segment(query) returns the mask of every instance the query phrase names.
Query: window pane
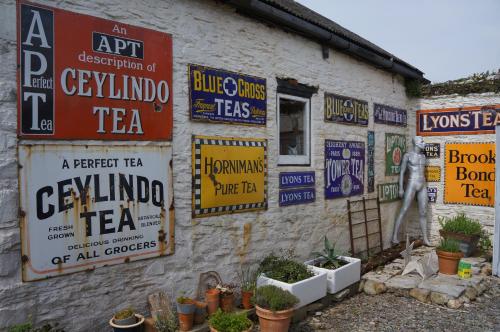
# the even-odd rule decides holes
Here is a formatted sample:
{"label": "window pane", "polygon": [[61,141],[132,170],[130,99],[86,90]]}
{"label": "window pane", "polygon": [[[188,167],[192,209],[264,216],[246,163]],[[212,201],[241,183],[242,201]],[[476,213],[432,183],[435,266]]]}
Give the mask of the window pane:
{"label": "window pane", "polygon": [[304,115],[305,103],[301,101],[291,100],[290,99],[280,98],[280,155],[305,155],[304,143]]}

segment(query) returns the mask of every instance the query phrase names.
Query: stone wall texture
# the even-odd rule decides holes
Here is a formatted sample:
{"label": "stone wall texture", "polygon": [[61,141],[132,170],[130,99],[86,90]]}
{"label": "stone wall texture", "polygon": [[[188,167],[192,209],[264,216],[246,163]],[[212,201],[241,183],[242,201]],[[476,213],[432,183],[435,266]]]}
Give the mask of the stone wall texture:
{"label": "stone wall texture", "polygon": [[[320,44],[284,30],[235,13],[233,8],[217,1],[140,0],[136,1],[105,0],[83,1],[39,1],[47,5],[169,33],[173,35],[174,127],[173,152],[175,215],[175,255],[134,262],[27,283],[21,281],[20,237],[18,215],[18,184],[16,122],[16,22],[15,1],[0,0],[0,331],[12,324],[26,321],[29,317],[37,324],[57,321],[68,331],[104,331],[114,311],[132,305],[142,313],[147,313],[147,295],[160,289],[175,297],[182,291],[194,296],[199,273],[211,270],[217,270],[225,281],[236,281],[240,264],[256,264],[271,251],[293,248],[299,260],[304,260],[321,247],[325,233],[342,250],[350,249],[346,199],[323,200],[324,139],[332,139],[366,141],[367,130],[376,130],[376,148],[375,152],[376,184],[397,181],[397,177],[385,177],[384,133],[414,134],[415,115],[409,111],[409,127],[404,128],[373,124],[373,102],[409,109],[410,103],[405,94],[402,78],[332,50],[328,59],[323,59]],[[264,211],[195,219],[191,219],[191,138],[192,134],[268,138],[268,198],[269,208]],[[267,78],[267,127],[256,127],[195,123],[189,120],[187,67],[190,62]],[[319,91],[311,98],[312,158],[311,167],[278,167],[278,146],[276,120],[276,77],[292,77],[302,83],[319,87]],[[325,91],[369,101],[370,119],[368,128],[324,123],[323,102]],[[278,175],[280,171],[299,171],[316,170],[317,200],[311,204],[279,208],[278,203]],[[394,219],[400,202],[383,204],[382,213],[384,245],[388,247]],[[482,216],[492,216],[492,209],[472,209]],[[435,205],[434,211],[446,214],[447,206]],[[428,100],[425,105],[438,105],[439,101]],[[418,222],[410,217],[410,224]]]}
{"label": "stone wall texture", "polygon": [[[446,143],[457,142],[495,142],[495,134],[481,134],[479,135],[459,135],[437,136],[428,136],[423,138],[426,143],[439,143],[441,150],[441,158],[432,159],[428,159],[428,165],[441,166],[441,181],[427,184],[430,186],[434,186],[438,188],[438,192],[437,203],[429,203],[430,211],[429,221],[431,225],[429,232],[435,243],[439,240],[439,232],[440,226],[438,221],[439,217],[449,217],[462,212],[475,219],[479,220],[490,234],[494,233],[495,213],[494,207],[473,206],[465,205],[443,204],[444,188],[444,152]],[[424,109],[436,109],[500,104],[500,94],[490,93],[484,93],[480,94],[470,94],[463,96],[457,94],[431,97],[412,101],[412,110]]]}

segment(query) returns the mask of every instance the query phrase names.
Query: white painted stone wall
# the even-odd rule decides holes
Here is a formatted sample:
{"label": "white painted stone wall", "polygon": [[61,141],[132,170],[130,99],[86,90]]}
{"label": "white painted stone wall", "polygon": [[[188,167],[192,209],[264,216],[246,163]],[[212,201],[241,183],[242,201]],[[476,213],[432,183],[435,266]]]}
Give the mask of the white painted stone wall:
{"label": "white painted stone wall", "polygon": [[[441,158],[432,159],[428,159],[428,165],[441,166],[441,182],[428,183],[428,186],[434,186],[438,188],[438,192],[437,203],[429,203],[430,211],[430,235],[436,244],[439,240],[439,232],[440,226],[438,220],[439,217],[449,217],[457,213],[462,212],[480,221],[488,232],[492,235],[495,219],[495,214],[494,207],[470,206],[466,205],[448,204],[443,204],[444,188],[444,151],[446,143],[457,142],[495,142],[495,134],[483,134],[479,135],[460,135],[438,136],[427,136],[423,138],[426,143],[440,143],[441,151]],[[435,109],[500,104],[500,94],[490,93],[485,93],[481,94],[469,94],[465,96],[456,95],[458,94],[430,97],[412,101],[411,109],[415,111],[419,109]]]}
{"label": "white painted stone wall", "polygon": [[[193,296],[199,273],[211,270],[217,270],[225,281],[237,281],[236,274],[241,263],[256,264],[273,250],[294,248],[299,259],[304,260],[321,247],[324,234],[335,241],[340,249],[349,250],[349,234],[345,199],[325,201],[323,197],[324,138],[365,141],[367,130],[376,130],[376,183],[397,181],[397,177],[385,177],[384,132],[414,134],[415,116],[409,111],[409,128],[403,128],[373,124],[373,102],[404,108],[409,106],[401,78],[331,50],[329,59],[323,60],[320,44],[299,36],[236,14],[233,8],[216,1],[145,0],[128,2],[117,0],[71,1],[39,1],[47,5],[170,33],[173,37],[174,79],[174,155],[173,159],[174,175],[176,253],[171,256],[118,265],[29,283],[21,282],[20,238],[18,224],[18,199],[16,145],[16,20],[14,0],[0,0],[0,330],[12,324],[26,321],[30,315],[35,323],[58,322],[69,331],[107,331],[107,322],[115,310],[131,305],[146,314],[147,294],[161,289],[175,297],[182,290]],[[269,207],[267,211],[245,213],[198,219],[191,219],[191,134],[268,138],[269,182]],[[190,62],[267,78],[267,128],[213,124],[194,123],[189,120],[187,66]],[[312,162],[310,167],[277,167],[278,149],[276,118],[276,77],[292,77],[303,83],[320,87],[312,99]],[[323,100],[325,91],[368,100],[370,112],[370,123],[368,128],[327,123],[323,121]],[[280,171],[316,170],[316,203],[282,208],[278,207],[278,175]],[[389,244],[395,212],[400,203],[383,204],[382,213],[385,246]]]}

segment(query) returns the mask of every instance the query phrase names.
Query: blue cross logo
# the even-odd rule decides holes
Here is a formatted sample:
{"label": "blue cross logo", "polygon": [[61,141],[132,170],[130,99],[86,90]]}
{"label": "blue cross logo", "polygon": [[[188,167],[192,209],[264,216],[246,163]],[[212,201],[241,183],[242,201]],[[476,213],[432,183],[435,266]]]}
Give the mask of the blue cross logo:
{"label": "blue cross logo", "polygon": [[237,94],[237,85],[235,80],[231,77],[226,77],[223,82],[223,87],[225,94],[231,97]]}

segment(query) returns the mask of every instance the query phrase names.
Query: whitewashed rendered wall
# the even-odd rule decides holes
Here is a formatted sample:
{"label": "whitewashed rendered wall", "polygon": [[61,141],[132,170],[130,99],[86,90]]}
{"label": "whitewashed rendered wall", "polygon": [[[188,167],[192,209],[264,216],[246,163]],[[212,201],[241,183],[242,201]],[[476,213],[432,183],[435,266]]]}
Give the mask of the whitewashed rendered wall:
{"label": "whitewashed rendered wall", "polygon": [[[349,240],[345,199],[324,201],[323,193],[324,138],[366,141],[366,130],[376,130],[376,183],[394,182],[398,177],[384,177],[384,132],[414,133],[414,114],[409,114],[409,129],[373,124],[373,102],[408,108],[402,79],[331,50],[329,59],[323,60],[320,45],[301,37],[236,14],[232,8],[215,1],[173,1],[148,0],[124,2],[120,0],[80,1],[39,1],[52,6],[166,32],[173,34],[174,66],[174,163],[175,224],[176,252],[171,256],[125,264],[29,283],[21,283],[20,239],[18,224],[18,202],[16,146],[16,75],[15,3],[10,0],[0,0],[0,330],[11,324],[25,321],[30,314],[35,323],[58,321],[69,331],[107,330],[107,321],[115,310],[130,304],[145,313],[148,293],[163,289],[173,296],[182,290],[193,296],[199,273],[210,270],[219,271],[225,281],[236,281],[236,272],[241,262],[255,264],[272,250],[294,248],[300,259],[308,258],[311,252],[320,248],[325,233],[342,248],[348,250]],[[268,179],[269,210],[207,218],[192,220],[191,215],[191,134],[268,138],[269,142],[269,172]],[[189,121],[187,63],[202,64],[267,78],[267,128],[195,123]],[[310,167],[277,167],[276,76],[297,78],[301,83],[319,86],[319,93],[312,97],[312,163]],[[370,108],[370,123],[368,128],[323,123],[323,100],[325,91],[367,100]],[[278,175],[280,171],[316,170],[316,203],[282,208],[278,207]],[[383,205],[384,241],[388,245],[398,202]]]}
{"label": "whitewashed rendered wall", "polygon": [[[483,134],[479,135],[460,135],[438,136],[428,136],[423,138],[426,143],[440,143],[441,153],[441,158],[432,159],[428,159],[428,165],[441,166],[441,182],[428,183],[428,186],[434,186],[438,188],[438,195],[436,203],[430,203],[430,214],[429,218],[431,223],[430,233],[435,243],[439,240],[439,232],[440,226],[438,220],[439,217],[448,217],[460,212],[464,212],[471,217],[479,220],[490,234],[493,234],[493,230],[495,219],[495,214],[494,207],[488,207],[448,204],[443,204],[444,186],[444,151],[446,143],[457,142],[495,142],[495,134]],[[450,95],[430,97],[412,101],[413,106],[410,108],[415,111],[419,109],[435,109],[500,104],[500,94],[487,93],[481,94],[470,94],[465,96],[461,96],[456,94]]]}

